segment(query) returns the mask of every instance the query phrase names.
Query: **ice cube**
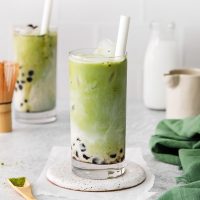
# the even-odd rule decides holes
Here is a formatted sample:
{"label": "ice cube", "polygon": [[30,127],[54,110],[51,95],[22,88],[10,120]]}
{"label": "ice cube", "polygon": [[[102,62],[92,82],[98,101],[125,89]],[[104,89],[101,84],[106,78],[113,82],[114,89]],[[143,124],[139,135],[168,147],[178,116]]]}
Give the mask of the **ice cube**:
{"label": "ice cube", "polygon": [[114,57],[115,51],[115,43],[109,39],[105,39],[101,41],[100,41],[97,48],[94,52],[94,54],[96,54],[108,57]]}
{"label": "ice cube", "polygon": [[34,28],[29,25],[27,26],[20,26],[15,28],[15,30],[18,34],[25,35],[38,35],[39,33],[39,28],[38,27],[34,27]]}

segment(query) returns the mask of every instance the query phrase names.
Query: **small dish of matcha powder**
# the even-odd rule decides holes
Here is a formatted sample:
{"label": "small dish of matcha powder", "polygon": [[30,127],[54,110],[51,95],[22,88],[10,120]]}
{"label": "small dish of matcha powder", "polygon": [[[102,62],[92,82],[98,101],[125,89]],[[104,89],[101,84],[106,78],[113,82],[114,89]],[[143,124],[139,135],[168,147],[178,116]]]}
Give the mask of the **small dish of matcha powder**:
{"label": "small dish of matcha powder", "polygon": [[16,178],[9,178],[9,180],[14,186],[19,187],[23,187],[25,183],[25,179],[27,178],[24,177],[20,177]]}

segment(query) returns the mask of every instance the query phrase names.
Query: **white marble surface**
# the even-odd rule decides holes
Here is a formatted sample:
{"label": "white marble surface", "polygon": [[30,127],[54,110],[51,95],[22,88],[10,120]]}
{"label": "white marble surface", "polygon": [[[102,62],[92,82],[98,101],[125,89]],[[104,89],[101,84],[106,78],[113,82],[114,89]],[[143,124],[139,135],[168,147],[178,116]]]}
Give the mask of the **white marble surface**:
{"label": "white marble surface", "polygon": [[[47,160],[50,151],[53,146],[61,146],[70,144],[69,125],[69,117],[66,103],[60,103],[58,110],[58,119],[55,123],[42,125],[30,125],[20,124],[14,121],[13,124],[14,130],[12,134],[0,135],[0,198],[2,200],[22,200],[22,198],[11,189],[6,182],[6,178],[10,177],[25,176],[33,183],[36,181]],[[148,147],[148,142],[150,137],[153,133],[156,125],[160,120],[164,118],[164,112],[147,110],[141,103],[132,101],[127,107],[127,146],[132,147],[141,147],[143,151],[144,157],[147,163],[156,177],[153,191],[158,192],[156,196],[152,198],[155,199],[163,192],[175,185],[175,181],[174,177],[179,176],[180,172],[177,167],[159,162],[154,159]],[[57,200],[54,198],[47,198],[43,197],[42,200]],[[2,162],[5,165],[1,165]]]}

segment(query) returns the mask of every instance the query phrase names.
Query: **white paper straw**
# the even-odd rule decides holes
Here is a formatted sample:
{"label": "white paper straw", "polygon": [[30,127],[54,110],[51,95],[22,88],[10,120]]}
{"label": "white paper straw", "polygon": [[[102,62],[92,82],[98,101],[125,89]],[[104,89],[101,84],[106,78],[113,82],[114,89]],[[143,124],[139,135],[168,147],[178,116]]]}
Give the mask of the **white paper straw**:
{"label": "white paper straw", "polygon": [[115,55],[116,57],[123,56],[125,55],[126,51],[126,47],[128,35],[130,21],[130,17],[128,16],[120,16],[120,20],[118,34],[116,46]]}
{"label": "white paper straw", "polygon": [[49,27],[51,15],[52,5],[52,0],[45,0],[45,2],[44,7],[42,20],[40,34],[42,35],[47,34]]}

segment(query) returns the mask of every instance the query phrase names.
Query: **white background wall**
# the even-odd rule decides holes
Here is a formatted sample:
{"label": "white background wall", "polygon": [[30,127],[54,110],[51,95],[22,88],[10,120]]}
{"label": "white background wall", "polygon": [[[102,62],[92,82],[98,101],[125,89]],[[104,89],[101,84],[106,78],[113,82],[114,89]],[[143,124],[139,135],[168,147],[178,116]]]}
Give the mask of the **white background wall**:
{"label": "white background wall", "polygon": [[[52,20],[52,25],[57,26],[59,35],[58,46],[58,98],[64,99],[68,98],[67,73],[67,52],[72,49],[88,47],[95,47],[100,39],[109,38],[115,41],[117,34],[118,23],[120,14],[130,15],[132,19],[130,30],[128,46],[128,58],[129,62],[128,79],[128,98],[141,100],[142,90],[142,73],[144,52],[148,39],[149,31],[149,23],[153,20],[158,20],[161,22],[175,21],[177,26],[178,41],[182,50],[181,57],[183,66],[200,67],[200,0],[54,0],[54,6]],[[12,26],[18,24],[27,24],[29,23],[40,24],[43,7],[43,0],[0,0],[1,9],[0,14],[0,59],[13,59],[12,44]]]}

